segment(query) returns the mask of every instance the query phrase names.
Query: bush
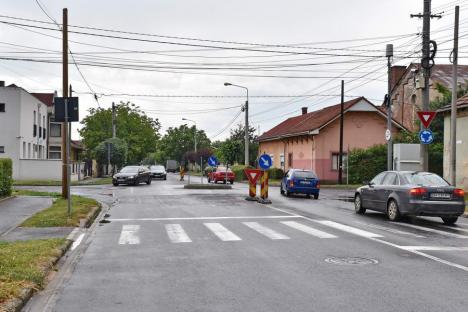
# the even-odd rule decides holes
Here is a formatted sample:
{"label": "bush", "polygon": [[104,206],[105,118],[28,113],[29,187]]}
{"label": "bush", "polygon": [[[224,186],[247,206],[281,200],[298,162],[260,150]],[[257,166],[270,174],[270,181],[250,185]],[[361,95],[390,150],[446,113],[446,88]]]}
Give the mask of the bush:
{"label": "bush", "polygon": [[349,184],[359,184],[365,181],[369,181],[376,175],[381,172],[386,170],[387,166],[387,146],[384,144],[380,145],[375,145],[367,149],[355,149],[350,152],[349,159],[348,167],[349,173]]}
{"label": "bush", "polygon": [[12,191],[12,186],[13,182],[12,175],[12,160],[8,158],[0,158],[0,197],[4,196],[8,196],[11,195]]}
{"label": "bush", "polygon": [[284,171],[282,169],[278,168],[271,168],[268,170],[269,174],[269,179],[282,179],[284,175]]}
{"label": "bush", "polygon": [[247,177],[245,176],[244,169],[249,168],[254,168],[250,166],[240,165],[233,165],[231,168],[235,175],[235,181],[243,181],[247,180]]}

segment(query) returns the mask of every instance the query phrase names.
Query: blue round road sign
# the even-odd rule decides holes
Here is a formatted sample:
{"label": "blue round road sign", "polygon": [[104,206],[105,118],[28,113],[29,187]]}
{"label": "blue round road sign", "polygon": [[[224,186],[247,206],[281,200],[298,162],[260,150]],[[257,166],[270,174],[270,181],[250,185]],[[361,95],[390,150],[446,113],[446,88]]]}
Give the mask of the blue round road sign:
{"label": "blue round road sign", "polygon": [[208,164],[213,167],[218,165],[218,161],[216,157],[214,156],[210,156],[208,159]]}
{"label": "blue round road sign", "polygon": [[434,138],[432,131],[428,129],[423,129],[425,130],[421,130],[419,133],[420,142],[423,144],[430,144],[433,142]]}
{"label": "blue round road sign", "polygon": [[272,161],[271,157],[267,154],[262,154],[264,155],[261,155],[258,162],[260,167],[265,170],[269,169],[272,165]]}

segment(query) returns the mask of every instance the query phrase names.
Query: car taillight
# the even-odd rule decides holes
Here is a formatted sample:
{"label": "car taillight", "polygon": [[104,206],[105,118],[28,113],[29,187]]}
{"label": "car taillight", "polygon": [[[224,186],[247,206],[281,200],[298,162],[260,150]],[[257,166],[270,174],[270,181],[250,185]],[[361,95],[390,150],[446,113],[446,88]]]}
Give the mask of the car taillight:
{"label": "car taillight", "polygon": [[427,194],[427,189],[419,187],[417,188],[411,188],[409,192],[411,196],[417,197],[421,197]]}
{"label": "car taillight", "polygon": [[463,189],[455,189],[453,193],[454,196],[463,198],[465,193]]}
{"label": "car taillight", "polygon": [[317,189],[320,189],[320,182],[317,181],[316,186]]}
{"label": "car taillight", "polygon": [[289,186],[292,187],[294,187],[294,181],[292,180],[289,181]]}

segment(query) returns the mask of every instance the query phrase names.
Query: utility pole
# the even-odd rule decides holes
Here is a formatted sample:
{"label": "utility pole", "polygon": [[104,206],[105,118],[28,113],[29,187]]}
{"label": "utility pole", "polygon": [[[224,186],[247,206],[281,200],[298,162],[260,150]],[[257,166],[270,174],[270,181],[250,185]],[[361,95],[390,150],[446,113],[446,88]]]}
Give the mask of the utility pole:
{"label": "utility pole", "polygon": [[[431,42],[430,37],[430,22],[431,18],[436,17],[441,18],[441,15],[431,15],[431,0],[424,0],[424,5],[423,14],[412,14],[409,16],[414,17],[423,18],[422,45],[422,53],[421,66],[424,71],[424,85],[423,96],[422,111],[429,111],[429,99],[430,101],[429,92],[430,91],[429,87],[431,68],[434,64],[433,58],[435,54],[431,56],[430,46]],[[428,148],[426,144],[421,144],[420,153],[420,160],[422,167],[422,171],[428,171]],[[425,129],[421,121],[420,127],[421,131]]]}
{"label": "utility pole", "polygon": [[116,103],[112,102],[112,138],[116,138],[116,115],[115,104]]}
{"label": "utility pole", "polygon": [[341,100],[340,121],[340,133],[339,154],[339,163],[338,165],[339,169],[338,176],[338,183],[342,185],[343,161],[343,137],[344,117],[344,80],[342,80],[341,83]]}
{"label": "utility pole", "polygon": [[245,145],[245,158],[244,165],[247,166],[249,165],[249,109],[248,111],[249,102],[248,97],[249,99],[248,90],[246,87],[247,94],[247,98],[245,104]]}
{"label": "utility pole", "polygon": [[[63,121],[61,126],[62,132],[62,144],[61,148],[62,154],[62,198],[66,199],[69,197],[68,190],[68,152],[67,148],[68,128],[68,121],[67,108],[68,104],[65,99],[65,110],[66,114],[64,123]],[[62,34],[63,38],[62,47],[63,51],[62,72],[63,76],[62,77],[62,87],[63,97],[66,99],[68,96],[68,12],[67,8],[63,8],[63,21]]]}
{"label": "utility pole", "polygon": [[386,49],[386,55],[388,62],[387,61],[388,71],[388,81],[387,104],[387,131],[386,135],[387,143],[387,170],[389,171],[393,170],[393,151],[392,128],[392,117],[391,94],[391,60],[393,56],[393,44],[387,44]]}
{"label": "utility pole", "polygon": [[458,85],[457,78],[458,70],[458,50],[459,16],[459,6],[455,6],[455,15],[454,38],[454,44],[452,56],[453,63],[452,78],[452,91],[451,114],[450,142],[449,171],[450,181],[453,186],[456,186],[456,142],[457,106],[456,108]]}
{"label": "utility pole", "polygon": [[[112,138],[115,138],[116,136],[116,132],[115,115],[115,104],[116,103],[112,102]],[[109,169],[111,161],[111,151],[112,143],[108,142],[107,147],[108,151],[108,162],[107,167],[108,173],[109,175]],[[113,175],[113,172],[112,173]]]}

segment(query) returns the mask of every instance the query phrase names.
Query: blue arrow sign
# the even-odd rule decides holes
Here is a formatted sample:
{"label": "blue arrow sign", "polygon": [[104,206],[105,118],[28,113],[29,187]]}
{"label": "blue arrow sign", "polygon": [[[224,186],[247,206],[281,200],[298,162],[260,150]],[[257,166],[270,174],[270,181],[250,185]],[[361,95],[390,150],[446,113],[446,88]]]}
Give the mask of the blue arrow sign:
{"label": "blue arrow sign", "polygon": [[424,144],[430,144],[433,142],[434,138],[432,131],[428,129],[425,129],[419,132],[419,138],[421,143]]}
{"label": "blue arrow sign", "polygon": [[213,167],[218,165],[218,161],[216,157],[214,156],[210,156],[208,159],[208,164]]}
{"label": "blue arrow sign", "polygon": [[261,155],[258,162],[260,167],[265,170],[269,169],[272,165],[272,161],[271,157],[267,154],[262,154],[264,155]]}

